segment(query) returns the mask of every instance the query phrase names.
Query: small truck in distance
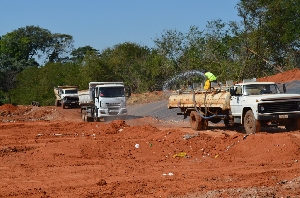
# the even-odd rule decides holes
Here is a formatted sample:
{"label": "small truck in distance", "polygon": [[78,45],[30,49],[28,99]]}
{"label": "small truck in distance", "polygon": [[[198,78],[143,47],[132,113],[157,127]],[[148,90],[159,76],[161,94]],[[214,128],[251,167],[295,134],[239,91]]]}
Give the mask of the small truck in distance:
{"label": "small truck in distance", "polygon": [[[124,120],[127,116],[126,99],[126,94],[124,84],[123,82],[90,82],[88,90],[79,91],[79,104],[81,108],[81,112],[82,120],[89,122],[98,121],[102,121],[116,119],[120,119]],[[128,98],[130,95],[130,90],[127,94]]]}
{"label": "small truck in distance", "polygon": [[71,86],[65,85],[67,86],[60,86],[54,87],[55,101],[55,106],[61,106],[65,109],[67,107],[78,107],[79,103],[78,90],[78,86]]}
{"label": "small truck in distance", "polygon": [[203,130],[207,128],[209,121],[216,123],[220,122],[223,119],[225,126],[234,125],[243,125],[246,133],[249,134],[259,132],[262,127],[271,127],[284,126],[288,131],[295,130],[300,130],[300,94],[287,94],[286,89],[284,84],[282,84],[282,91],[280,91],[279,86],[274,82],[254,82],[249,80],[242,83],[233,84],[232,80],[224,86],[220,85],[215,85],[211,88],[207,90],[200,89],[198,90],[193,89],[188,92],[179,90],[169,97],[168,108],[179,108],[181,112],[177,113],[179,115],[183,115],[185,119],[189,115],[191,128],[195,130]]}

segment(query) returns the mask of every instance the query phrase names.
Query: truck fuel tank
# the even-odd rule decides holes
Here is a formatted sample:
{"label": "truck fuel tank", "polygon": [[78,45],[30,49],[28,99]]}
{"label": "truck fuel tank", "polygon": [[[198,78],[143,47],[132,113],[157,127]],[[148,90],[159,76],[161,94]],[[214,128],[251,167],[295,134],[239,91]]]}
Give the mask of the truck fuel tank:
{"label": "truck fuel tank", "polygon": [[213,92],[204,91],[200,92],[192,93],[194,92],[185,93],[181,93],[177,92],[177,94],[174,94],[169,97],[169,101],[168,106],[169,109],[174,108],[185,108],[194,107],[194,99],[193,99],[195,96],[195,102],[197,107],[217,107],[223,109],[221,110],[226,110],[230,109],[230,93],[226,91]]}

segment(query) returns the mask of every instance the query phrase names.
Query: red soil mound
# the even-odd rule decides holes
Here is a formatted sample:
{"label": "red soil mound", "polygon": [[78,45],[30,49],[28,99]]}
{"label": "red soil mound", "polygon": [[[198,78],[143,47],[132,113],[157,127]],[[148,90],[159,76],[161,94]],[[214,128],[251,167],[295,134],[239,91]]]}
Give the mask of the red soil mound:
{"label": "red soil mound", "polygon": [[300,80],[300,70],[296,68],[296,69],[286,71],[286,72],[275,74],[277,75],[269,76],[257,79],[257,81],[264,82],[270,81],[273,82],[288,82],[296,80]]}

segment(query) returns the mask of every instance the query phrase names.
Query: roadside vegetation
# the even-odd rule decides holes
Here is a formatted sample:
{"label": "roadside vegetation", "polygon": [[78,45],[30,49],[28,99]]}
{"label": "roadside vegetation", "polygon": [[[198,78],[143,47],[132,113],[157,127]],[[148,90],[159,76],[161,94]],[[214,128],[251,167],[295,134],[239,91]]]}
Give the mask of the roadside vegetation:
{"label": "roadside vegetation", "polygon": [[159,37],[153,39],[154,47],[150,48],[137,43],[125,42],[102,50],[96,49],[91,46],[84,46],[74,49],[73,45],[74,41],[72,35],[61,33],[53,33],[49,30],[36,26],[21,27],[0,37],[0,104],[8,103],[29,104],[33,101],[39,101],[41,105],[54,105],[53,87],[60,85],[77,85],[82,89],[87,89],[89,81],[122,81],[136,94],[162,90],[163,83],[175,75],[191,70],[201,70],[208,69],[216,75],[221,82],[230,79],[236,81],[247,78],[257,78],[282,72],[299,67],[300,63],[300,2],[295,0],[241,0],[236,7],[241,21],[224,22],[220,19],[208,22],[206,29],[202,30],[192,24],[186,34],[177,30],[164,30]]}

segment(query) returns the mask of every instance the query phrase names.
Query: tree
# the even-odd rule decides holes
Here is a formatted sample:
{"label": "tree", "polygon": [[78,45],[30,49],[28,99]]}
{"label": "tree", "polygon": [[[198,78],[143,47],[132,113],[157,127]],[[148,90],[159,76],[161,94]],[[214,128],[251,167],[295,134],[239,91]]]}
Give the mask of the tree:
{"label": "tree", "polygon": [[52,35],[51,44],[47,49],[48,59],[49,62],[65,62],[69,60],[69,55],[71,52],[73,48],[73,37],[70,35],[64,34],[60,34],[56,33]]}
{"label": "tree", "polygon": [[175,74],[182,71],[180,70],[178,63],[178,59],[183,55],[185,46],[184,47],[185,42],[185,38],[183,33],[177,30],[165,30],[161,36],[160,38],[155,38],[154,41],[155,45],[154,49],[161,55],[167,57],[166,61],[164,65],[168,68],[167,70],[169,71],[171,75]]}
{"label": "tree", "polygon": [[66,61],[68,58],[67,52],[68,53],[72,47],[73,40],[71,35],[63,34],[53,34],[48,30],[41,28],[37,26],[27,26],[24,28],[20,28],[1,37],[0,42],[0,81],[1,83],[0,88],[4,93],[8,94],[8,98],[10,98],[9,91],[15,87],[16,79],[16,75],[21,72],[26,68],[39,66],[39,63],[34,59],[43,56],[49,57],[49,60],[53,62]]}
{"label": "tree", "polygon": [[218,76],[218,80],[224,82],[227,80],[238,80],[246,77],[241,75],[243,68],[244,62],[242,61],[243,57],[243,48],[244,42],[241,36],[240,31],[241,31],[235,22],[224,23],[221,19],[208,22],[207,28],[205,32],[205,43],[203,47],[204,49],[203,53],[204,55],[202,62],[206,65],[203,66]]}
{"label": "tree", "polygon": [[243,46],[246,51],[248,59],[247,60],[251,61],[252,70],[256,72],[257,77],[268,75],[287,70],[299,65],[300,25],[299,13],[300,11],[300,2],[295,0],[279,1],[281,0],[257,0],[253,1],[247,0],[241,0],[238,6],[238,13],[243,19],[244,31],[245,45]]}
{"label": "tree", "polygon": [[80,47],[76,49],[71,52],[71,60],[75,62],[82,62],[82,61],[87,53],[89,52],[93,52],[97,55],[99,56],[100,55],[99,51],[88,45],[87,46],[81,47]]}
{"label": "tree", "polygon": [[144,85],[141,85],[142,79],[147,73],[146,63],[149,55],[150,55],[150,49],[146,47],[141,46],[135,43],[127,42],[117,45],[112,48],[108,48],[101,53],[100,57],[104,65],[108,67],[114,80],[124,81],[128,86],[130,86],[133,92],[139,92],[144,89]]}
{"label": "tree", "polygon": [[38,101],[43,102],[42,99],[43,97],[42,92],[43,88],[40,83],[40,79],[42,74],[41,69],[37,67],[29,67],[17,74],[16,79],[16,87],[9,92],[12,96],[12,100],[10,102],[16,103],[19,104],[25,104],[29,105],[33,101]]}
{"label": "tree", "polygon": [[83,59],[82,63],[80,63],[79,71],[80,75],[81,76],[79,81],[80,89],[88,89],[88,83],[94,81],[102,81],[100,82],[109,81],[117,81],[117,79],[112,80],[110,77],[112,72],[111,73],[111,68],[103,62],[103,61],[95,51],[88,51],[85,55]]}
{"label": "tree", "polygon": [[40,55],[40,53],[46,53],[47,49],[51,44],[52,39],[52,35],[50,31],[46,29],[41,28],[37,26],[27,26],[24,28],[20,28],[4,35],[2,37],[0,41],[1,45],[0,46],[0,52],[11,58],[13,57],[17,60],[24,60],[26,61],[36,56]]}

